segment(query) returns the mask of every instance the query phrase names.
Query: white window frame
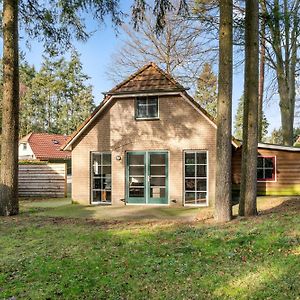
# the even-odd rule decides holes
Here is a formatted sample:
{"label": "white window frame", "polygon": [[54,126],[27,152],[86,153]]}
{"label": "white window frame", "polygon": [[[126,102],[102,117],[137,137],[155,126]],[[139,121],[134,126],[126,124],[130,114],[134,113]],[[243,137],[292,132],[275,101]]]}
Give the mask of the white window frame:
{"label": "white window frame", "polygon": [[[107,151],[99,151],[101,152],[95,151],[91,151],[93,152],[90,152],[90,193],[90,203],[94,205],[111,205],[112,203],[112,156],[111,152]],[[94,189],[93,182],[94,184],[94,173],[93,156],[94,154],[98,155],[109,154],[111,157],[111,161],[110,165],[111,169],[111,186],[110,188],[111,198],[110,202],[106,201],[107,202],[97,201],[93,201],[93,192],[96,191],[101,192],[105,190],[101,189]],[[103,166],[110,166],[101,164],[101,168],[103,168]],[[104,191],[108,191],[110,190],[106,190]],[[100,179],[101,181],[101,176]]]}
{"label": "white window frame", "polygon": [[[183,194],[184,206],[186,206],[207,207],[209,204],[209,200],[208,202],[209,196],[209,151],[207,150],[184,150],[183,153]],[[198,179],[197,178],[201,179],[202,177],[197,177],[197,169],[195,166],[195,177],[186,177],[185,174],[185,165],[186,167],[185,160],[185,154],[188,153],[206,153],[206,191],[197,191],[197,185],[195,181],[195,191],[190,191],[190,192],[199,193],[206,193],[206,203],[202,204],[203,203],[197,203],[192,204],[190,203],[186,203],[186,192],[189,192],[185,190],[185,180],[189,178],[195,178],[196,181]],[[194,163],[196,164],[186,164],[189,165],[193,165],[198,166],[197,162]],[[195,197],[195,201],[196,203],[196,198]],[[200,164],[203,165],[205,164]]]}
{"label": "white window frame", "polygon": [[[135,119],[138,120],[155,120],[159,119],[159,102],[159,97],[157,96],[143,96],[139,97],[136,97],[135,102]],[[148,103],[149,98],[151,98],[153,97],[157,98],[157,116],[153,117],[140,117],[137,115],[138,109],[138,104],[137,102],[143,98],[145,98]],[[147,112],[148,110],[148,104],[147,107]]]}

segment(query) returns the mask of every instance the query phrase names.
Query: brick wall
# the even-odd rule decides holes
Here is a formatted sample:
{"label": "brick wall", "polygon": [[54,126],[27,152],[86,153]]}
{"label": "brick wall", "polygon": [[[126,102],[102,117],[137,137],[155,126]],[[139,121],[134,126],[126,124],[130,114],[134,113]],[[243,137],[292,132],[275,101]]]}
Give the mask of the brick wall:
{"label": "brick wall", "polygon": [[[169,186],[170,200],[176,200],[169,204],[183,205],[183,150],[208,150],[209,155],[208,159],[209,183],[208,193],[210,206],[214,204],[215,182],[215,161],[216,139],[216,129],[189,103],[179,96],[161,96],[159,100],[159,120],[135,120],[134,115],[135,107],[133,98],[114,100],[106,110],[75,143],[72,153],[72,171],[73,177],[72,194],[73,200],[86,204],[90,204],[90,151],[112,151],[112,201],[114,205],[122,204],[125,197],[125,163],[126,159],[125,152],[135,150],[164,150],[169,152]],[[122,157],[121,162],[115,159],[118,154]]]}

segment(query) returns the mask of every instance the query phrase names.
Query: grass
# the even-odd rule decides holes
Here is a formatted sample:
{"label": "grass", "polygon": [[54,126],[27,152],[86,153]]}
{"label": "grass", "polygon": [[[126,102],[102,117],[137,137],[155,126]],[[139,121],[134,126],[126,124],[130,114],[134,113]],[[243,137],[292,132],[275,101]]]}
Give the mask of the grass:
{"label": "grass", "polygon": [[[261,198],[258,203],[264,212],[256,218],[236,219],[227,224],[219,225],[206,218],[210,212],[204,209],[181,210],[164,208],[122,208],[114,209],[107,207],[87,207],[69,204],[64,199],[44,201],[26,201],[22,203],[20,216],[12,218],[0,218],[0,299],[8,299],[12,297],[19,299],[294,299],[300,299],[300,203],[298,199],[279,198],[269,199]],[[205,220],[191,221],[196,218]]]}

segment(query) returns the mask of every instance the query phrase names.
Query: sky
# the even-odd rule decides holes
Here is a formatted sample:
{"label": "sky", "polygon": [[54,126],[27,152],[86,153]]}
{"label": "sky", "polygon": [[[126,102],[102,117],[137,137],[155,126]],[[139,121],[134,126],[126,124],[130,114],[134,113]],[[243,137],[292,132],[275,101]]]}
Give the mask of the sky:
{"label": "sky", "polygon": [[[81,61],[83,65],[83,69],[86,74],[90,76],[90,82],[93,87],[93,92],[95,99],[95,103],[98,104],[102,101],[103,97],[102,93],[107,91],[114,87],[115,83],[108,79],[106,75],[106,71],[110,64],[113,64],[112,55],[122,44],[121,37],[121,30],[118,35],[111,25],[109,20],[107,19],[105,24],[101,26],[87,42],[83,43],[79,42],[75,42],[74,46],[81,56]],[[39,69],[42,60],[43,48],[41,44],[32,40],[30,44],[31,46],[29,50],[24,43],[26,42],[21,40],[19,48],[25,52],[25,58],[29,63]],[[233,86],[233,120],[237,107],[237,103],[243,92],[243,71],[241,67],[240,69],[234,71]],[[278,106],[278,101],[273,101],[272,104],[266,105],[265,109],[265,113],[270,124],[269,132],[276,128],[280,127],[280,114]],[[122,8],[125,11],[129,12],[129,2],[125,1]],[[93,28],[97,27],[92,20],[88,20],[88,28]]]}

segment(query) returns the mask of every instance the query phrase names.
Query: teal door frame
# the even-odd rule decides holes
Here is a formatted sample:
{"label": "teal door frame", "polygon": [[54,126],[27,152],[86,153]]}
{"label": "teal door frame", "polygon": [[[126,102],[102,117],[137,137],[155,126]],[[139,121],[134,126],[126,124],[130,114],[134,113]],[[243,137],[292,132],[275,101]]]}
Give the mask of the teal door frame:
{"label": "teal door frame", "polygon": [[[131,204],[157,204],[164,205],[169,204],[169,176],[168,172],[169,166],[169,153],[166,151],[156,150],[158,151],[130,151],[126,152],[126,173],[125,177],[126,183],[126,203]],[[129,156],[133,154],[134,155],[144,155],[144,197],[129,197],[129,165],[130,167],[129,160]],[[157,198],[153,197],[150,197],[151,193],[150,194],[151,185],[150,187],[151,171],[151,166],[150,161],[151,155],[155,155],[159,154],[165,156],[165,196]]]}

